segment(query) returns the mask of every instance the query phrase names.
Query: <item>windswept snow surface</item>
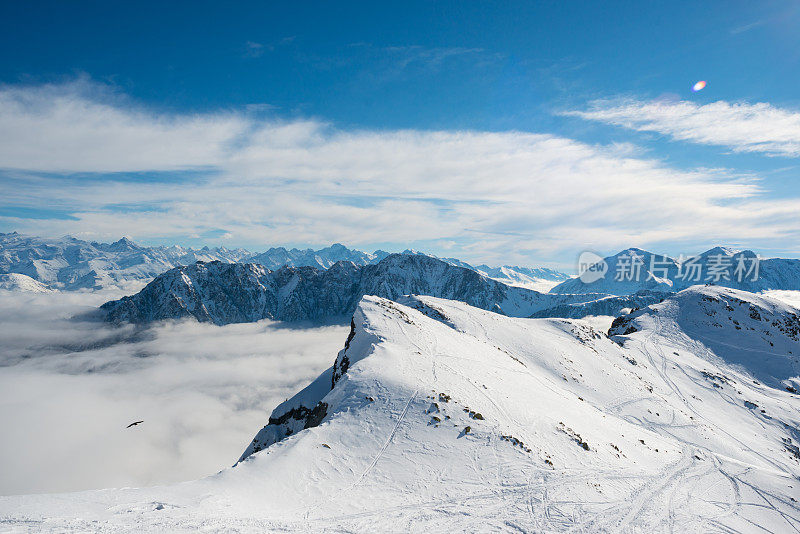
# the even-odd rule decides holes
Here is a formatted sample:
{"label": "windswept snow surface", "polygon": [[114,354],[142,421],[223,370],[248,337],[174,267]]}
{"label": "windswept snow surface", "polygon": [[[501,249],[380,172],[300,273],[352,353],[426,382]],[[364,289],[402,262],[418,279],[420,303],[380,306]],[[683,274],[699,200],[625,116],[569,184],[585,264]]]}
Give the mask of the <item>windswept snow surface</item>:
{"label": "windswept snow surface", "polygon": [[[168,487],[96,491],[73,494],[0,498],[0,528],[113,531],[162,530],[424,532],[490,531],[673,532],[796,532],[800,527],[800,464],[798,458],[800,397],[753,377],[760,360],[729,362],[736,349],[728,346],[720,353],[687,330],[710,309],[725,309],[735,297],[760,312],[759,328],[770,329],[764,315],[784,326],[793,313],[770,299],[712,288],[693,288],[615,324],[625,332],[610,339],[581,320],[509,318],[461,303],[429,297],[405,298],[402,304],[375,297],[364,297],[354,314],[351,333],[331,368],[300,393],[279,406],[234,467],[202,480]],[[785,350],[798,354],[800,343],[783,326],[771,357],[792,359]],[[735,334],[734,323],[725,320],[720,331]],[[770,378],[778,385],[785,375]]]}

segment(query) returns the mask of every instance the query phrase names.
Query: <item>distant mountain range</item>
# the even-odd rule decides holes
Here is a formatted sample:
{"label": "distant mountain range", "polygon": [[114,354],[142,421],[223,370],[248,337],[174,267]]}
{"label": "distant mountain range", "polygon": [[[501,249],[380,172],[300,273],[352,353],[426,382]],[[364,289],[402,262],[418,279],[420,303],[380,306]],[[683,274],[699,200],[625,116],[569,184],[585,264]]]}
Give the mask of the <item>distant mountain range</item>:
{"label": "distant mountain range", "polygon": [[800,259],[762,259],[753,252],[716,247],[693,258],[676,259],[632,247],[597,262],[604,274],[597,279],[575,278],[547,268],[473,266],[455,258],[439,258],[409,249],[398,255],[378,250],[371,254],[336,244],[319,250],[276,247],[255,255],[245,249],[165,247],[142,247],[125,238],[109,244],[83,241],[75,238],[45,239],[13,233],[0,235],[0,289],[22,291],[95,289],[112,286],[122,287],[133,281],[149,284],[140,293],[103,306],[107,317],[113,321],[145,322],[188,317],[219,324],[265,319],[331,321],[350,315],[363,294],[395,299],[407,294],[422,294],[466,302],[473,306],[519,317],[560,317],[579,318],[591,315],[617,315],[624,310],[652,305],[683,289],[696,285],[718,285],[751,292],[767,290],[800,290]]}
{"label": "distant mountain range", "polygon": [[142,323],[166,319],[194,318],[199,321],[220,324],[256,321],[262,319],[294,321],[326,321],[337,320],[350,316],[363,295],[374,295],[393,300],[411,294],[423,294],[465,302],[476,307],[516,317],[527,317],[537,311],[556,306],[597,299],[600,295],[585,294],[571,295],[551,295],[520,287],[510,286],[487,277],[479,272],[422,254],[390,254],[377,263],[358,265],[349,261],[340,261],[325,269],[306,266],[284,266],[274,271],[255,263],[200,262],[172,269],[157,277],[137,294],[104,304],[102,308],[108,321]]}
{"label": "distant mountain range", "polygon": [[357,265],[365,265],[376,263],[390,254],[379,250],[371,254],[357,250],[352,250],[341,244],[335,244],[319,250],[307,249],[303,250],[295,248],[289,249],[282,247],[271,248],[263,253],[255,254],[247,258],[248,263],[255,263],[263,265],[270,269],[275,270],[283,266],[299,267],[308,266],[326,270],[339,261],[347,261]]}
{"label": "distant mountain range", "polygon": [[484,264],[473,268],[486,276],[509,285],[527,288],[542,292],[547,292],[553,287],[559,283],[570,279],[570,276],[562,272],[546,268],[533,268],[514,266],[505,266],[494,268]]}
{"label": "distant mountain range", "polygon": [[14,232],[0,234],[0,274],[21,274],[52,289],[68,290],[95,289],[112,286],[119,286],[132,281],[146,281],[177,265],[186,265],[198,261],[214,261],[237,262],[252,255],[243,249],[209,248],[196,249],[177,246],[163,247],[142,247],[126,238],[110,243],[87,242],[68,236],[57,239],[52,239],[28,236]]}
{"label": "distant mountain range", "polygon": [[[213,248],[205,247],[199,249],[176,246],[147,247],[139,245],[126,238],[110,243],[88,242],[68,236],[56,240],[13,233],[0,233],[0,274],[17,274],[29,278],[24,280],[18,276],[5,285],[21,290],[41,284],[47,289],[71,290],[94,289],[115,286],[123,286],[132,281],[147,281],[174,267],[189,265],[197,261],[221,261],[227,263],[245,262],[260,264],[274,271],[284,266],[327,269],[339,261],[347,261],[359,266],[376,264],[391,253],[379,250],[371,254],[337,244],[319,250],[276,247],[261,253],[255,253],[242,249]],[[446,263],[468,268],[508,284],[544,291],[570,277],[566,274],[548,269],[505,266],[494,268],[484,265],[475,267],[454,258],[443,258]],[[406,250],[403,254],[426,255],[420,251]]]}

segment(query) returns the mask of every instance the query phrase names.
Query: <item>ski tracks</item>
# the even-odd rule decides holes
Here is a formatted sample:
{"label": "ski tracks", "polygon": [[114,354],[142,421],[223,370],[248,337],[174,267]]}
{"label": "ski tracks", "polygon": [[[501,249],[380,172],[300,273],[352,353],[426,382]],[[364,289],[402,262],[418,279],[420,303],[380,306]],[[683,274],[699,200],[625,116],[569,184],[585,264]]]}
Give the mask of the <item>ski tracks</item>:
{"label": "ski tracks", "polygon": [[385,442],[380,448],[378,452],[369,465],[362,473],[349,489],[352,489],[359,485],[363,480],[372,470],[383,455],[395,436],[399,428],[406,416],[411,405],[418,395],[420,389],[417,389],[407,401],[393,428]]}

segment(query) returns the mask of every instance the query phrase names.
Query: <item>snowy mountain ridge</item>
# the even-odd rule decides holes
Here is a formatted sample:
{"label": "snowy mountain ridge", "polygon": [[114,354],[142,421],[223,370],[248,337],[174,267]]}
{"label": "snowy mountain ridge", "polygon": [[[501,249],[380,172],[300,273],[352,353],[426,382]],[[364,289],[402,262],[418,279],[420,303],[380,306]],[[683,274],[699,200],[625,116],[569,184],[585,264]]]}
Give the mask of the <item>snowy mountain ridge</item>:
{"label": "snowy mountain ridge", "polygon": [[558,284],[571,278],[569,275],[549,268],[532,268],[516,266],[504,266],[493,268],[483,264],[475,267],[475,270],[489,277],[509,285],[523,287],[542,292],[548,292]]}
{"label": "snowy mountain ridge", "polygon": [[[727,306],[747,312],[719,322],[721,335],[736,333],[735,325],[769,331],[777,339],[776,323],[784,326],[775,357],[800,348],[786,328],[796,310],[741,291],[693,287],[627,319],[628,325],[610,339],[581,320],[510,318],[458,302],[430,297],[401,298],[401,302],[364,296],[353,315],[351,333],[330,368],[294,397],[277,407],[234,467],[202,480],[165,487],[95,491],[56,496],[38,495],[0,498],[0,525],[50,529],[137,531],[154,528],[171,531],[207,530],[426,531],[589,531],[593,532],[714,531],[792,531],[800,528],[798,481],[800,474],[800,396],[768,384],[783,382],[770,369],[745,368],[730,360],[733,355],[692,336],[693,321],[717,320]],[[756,380],[751,371],[765,373]]]}
{"label": "snowy mountain ridge", "polygon": [[658,331],[660,336],[671,336],[676,339],[681,338],[687,343],[700,342],[707,348],[707,353],[743,370],[767,385],[790,391],[800,391],[800,310],[776,300],[729,288],[709,286],[699,286],[683,291],[657,304],[640,309],[616,319],[608,335],[628,335],[641,331]]}
{"label": "snowy mountain ridge", "polygon": [[379,250],[371,254],[357,250],[350,249],[341,244],[337,243],[319,250],[307,249],[303,250],[295,248],[289,249],[282,247],[274,247],[262,253],[253,255],[247,258],[248,263],[257,263],[265,266],[272,271],[284,266],[299,267],[307,266],[322,269],[327,269],[339,261],[348,261],[358,265],[365,265],[376,263],[390,254]]}

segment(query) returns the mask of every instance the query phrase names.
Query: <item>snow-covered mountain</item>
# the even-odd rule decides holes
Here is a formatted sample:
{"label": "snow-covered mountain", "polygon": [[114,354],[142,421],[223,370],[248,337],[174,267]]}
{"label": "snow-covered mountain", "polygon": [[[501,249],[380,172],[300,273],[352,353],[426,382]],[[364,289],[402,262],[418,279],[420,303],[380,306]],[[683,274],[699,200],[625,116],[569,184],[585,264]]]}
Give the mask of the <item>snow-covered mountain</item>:
{"label": "snow-covered mountain", "polygon": [[29,277],[50,288],[67,290],[90,289],[121,285],[133,281],[146,281],[175,266],[190,264],[199,260],[206,261],[219,260],[229,262],[238,261],[250,255],[247,251],[216,248],[191,249],[177,246],[163,247],[141,247],[125,237],[113,243],[88,242],[68,236],[58,239],[48,239],[13,233],[0,233],[0,274],[18,273]]}
{"label": "snow-covered mountain", "polygon": [[645,290],[641,290],[633,294],[618,296],[605,296],[585,302],[579,302],[567,304],[560,304],[556,306],[538,311],[531,315],[532,318],[584,318],[588,316],[608,316],[615,317],[627,310],[636,309],[659,303],[674,293]]}
{"label": "snow-covered mountain", "polygon": [[635,248],[627,249],[604,259],[608,267],[604,277],[587,283],[580,278],[569,279],[551,289],[551,293],[604,293],[612,295],[630,295],[642,290],[665,292],[676,292],[698,284],[711,284],[753,292],[769,290],[800,290],[800,259],[759,258],[753,251],[736,251],[728,248],[716,247],[697,256],[679,260]]}
{"label": "snow-covered mountain", "polygon": [[307,249],[303,250],[295,248],[287,250],[283,247],[272,248],[262,253],[247,258],[248,262],[262,264],[272,271],[284,266],[299,267],[306,266],[315,267],[321,269],[326,269],[340,261],[347,261],[359,265],[364,265],[376,263],[390,254],[379,250],[371,254],[357,250],[350,249],[339,243],[319,250]]}
{"label": "snow-covered mountain", "polygon": [[392,254],[375,264],[361,265],[340,261],[326,270],[309,267],[285,267],[272,271],[259,264],[228,264],[221,262],[198,263],[173,269],[157,277],[137,294],[104,304],[102,308],[108,321],[143,323],[165,319],[195,318],[200,321],[222,324],[270,319],[292,321],[321,321],[340,320],[351,315],[362,295],[375,295],[392,299],[409,294],[425,294],[466,302],[474,306],[513,316],[527,316],[539,310],[559,305],[596,299],[598,295],[549,295],[518,287],[508,286],[484,276],[473,270],[455,266],[427,255],[415,254]]}
{"label": "snow-covered mountain", "polygon": [[509,285],[523,287],[541,292],[547,292],[560,283],[570,279],[569,275],[552,269],[544,268],[532,268],[506,265],[494,268],[482,264],[473,268],[491,278]]}
{"label": "snow-covered mountain", "polygon": [[[498,267],[491,267],[485,264],[474,266],[457,258],[445,257],[437,258],[449,264],[474,270],[487,277],[511,286],[522,287],[544,293],[560,283],[571,278],[568,274],[551,269],[541,267],[535,268],[505,265]],[[402,254],[413,254],[430,255],[407,248]]]}
{"label": "snow-covered mountain", "polygon": [[10,291],[41,293],[53,291],[47,287],[47,286],[28,276],[17,273],[10,273],[8,274],[0,274],[0,289]]}
{"label": "snow-covered mountain", "polygon": [[659,331],[660,335],[693,340],[705,346],[705,354],[713,361],[720,358],[731,365],[738,366],[766,385],[800,392],[800,310],[776,300],[733,289],[716,286],[695,286],[659,303],[617,318],[609,331],[609,335],[627,335],[641,331]]}
{"label": "snow-covered mountain", "polygon": [[[298,394],[277,407],[234,467],[199,481],[153,488],[92,491],[75,494],[0,497],[0,525],[14,529],[141,531],[237,530],[248,531],[451,532],[455,531],[710,532],[792,532],[800,528],[800,397],[785,388],[797,382],[796,310],[751,294],[717,287],[692,288],[616,323],[610,339],[581,320],[509,318],[461,303],[429,297],[398,299],[404,303],[366,296],[353,314],[350,334],[329,368]],[[738,335],[754,337],[741,346]]]}
{"label": "snow-covered mountain", "polygon": [[[217,260],[228,263],[242,262],[257,263],[275,271],[283,266],[300,267],[307,266],[325,270],[341,260],[361,266],[378,263],[391,253],[379,250],[370,253],[348,248],[338,243],[318,250],[277,247],[255,254],[243,249],[212,248],[204,247],[200,249],[177,246],[148,247],[139,245],[126,238],[110,243],[87,242],[68,236],[58,239],[49,239],[13,233],[0,233],[0,274],[22,274],[39,282],[47,288],[64,290],[95,289],[112,286],[124,286],[130,281],[145,282],[172,268],[201,261],[208,262]],[[442,258],[446,263],[474,270],[504,283],[545,292],[558,281],[568,279],[567,275],[552,270],[506,266],[494,269],[484,265],[477,268],[455,258]],[[407,250],[403,253],[436,257],[418,251]]]}

